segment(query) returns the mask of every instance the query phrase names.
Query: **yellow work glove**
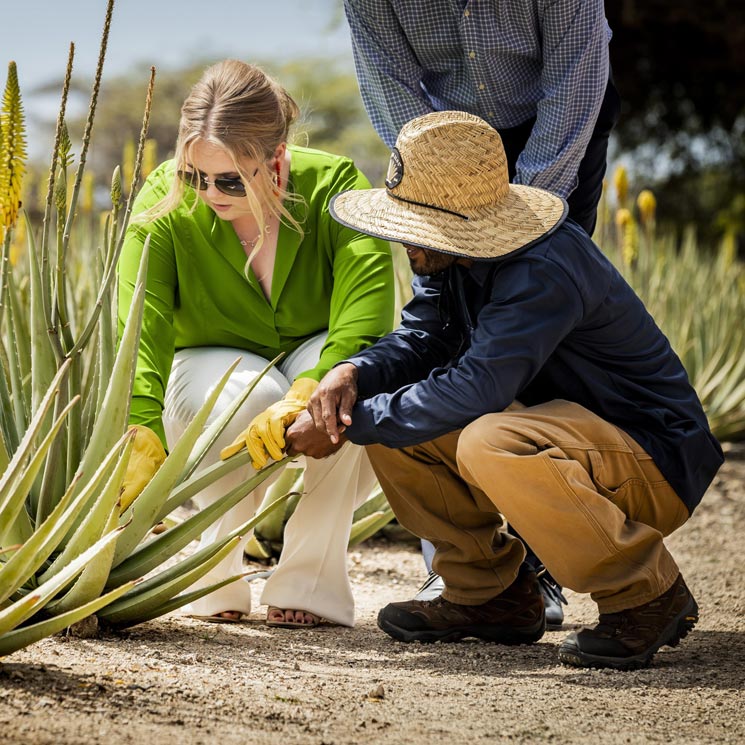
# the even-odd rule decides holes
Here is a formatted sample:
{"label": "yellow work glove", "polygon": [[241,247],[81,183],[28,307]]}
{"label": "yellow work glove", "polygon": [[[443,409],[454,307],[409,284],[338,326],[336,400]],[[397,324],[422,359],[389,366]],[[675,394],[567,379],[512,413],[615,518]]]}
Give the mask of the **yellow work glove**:
{"label": "yellow work glove", "polygon": [[136,432],[125,476],[122,484],[121,505],[121,511],[126,510],[145,488],[166,458],[166,453],[160,439],[153,430],[143,425],[131,425],[130,430]]}
{"label": "yellow work glove", "polygon": [[223,460],[235,454],[246,447],[251,457],[253,467],[258,471],[267,464],[269,456],[276,461],[283,459],[285,444],[284,436],[286,428],[290,426],[301,412],[306,409],[308,401],[318,385],[318,381],[308,378],[300,378],[295,380],[285,396],[253,419],[248,428],[237,437],[232,444],[223,449],[220,454]]}

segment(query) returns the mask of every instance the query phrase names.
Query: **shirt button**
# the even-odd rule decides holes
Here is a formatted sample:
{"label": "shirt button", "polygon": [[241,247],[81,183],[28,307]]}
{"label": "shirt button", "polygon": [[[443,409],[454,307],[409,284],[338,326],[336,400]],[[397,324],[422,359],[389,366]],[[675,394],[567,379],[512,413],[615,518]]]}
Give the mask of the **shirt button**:
{"label": "shirt button", "polygon": [[469,54],[469,58],[474,59],[476,55],[475,51],[470,51]]}
{"label": "shirt button", "polygon": [[489,110],[488,114],[487,114],[489,118],[492,118],[494,116],[494,112],[490,111]]}
{"label": "shirt button", "polygon": [[485,88],[485,84],[482,83],[478,85],[479,90],[484,90]]}
{"label": "shirt button", "polygon": [[464,13],[465,16],[468,17],[470,16],[470,10],[465,10]]}

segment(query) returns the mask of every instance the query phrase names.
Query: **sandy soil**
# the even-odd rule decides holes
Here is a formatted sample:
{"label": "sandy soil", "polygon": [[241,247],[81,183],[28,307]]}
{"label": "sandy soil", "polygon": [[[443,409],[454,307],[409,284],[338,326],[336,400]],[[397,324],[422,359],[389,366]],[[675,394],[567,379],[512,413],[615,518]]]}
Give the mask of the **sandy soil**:
{"label": "sandy soil", "polygon": [[89,639],[55,636],[0,661],[0,743],[107,743],[255,743],[290,744],[546,742],[559,743],[740,743],[745,741],[745,598],[742,527],[745,522],[745,449],[730,451],[727,462],[693,519],[668,541],[700,606],[702,620],[680,647],[659,652],[651,668],[629,673],[572,669],[557,663],[557,647],[569,629],[594,621],[594,608],[589,599],[570,592],[564,630],[549,632],[534,646],[511,648],[474,641],[448,645],[399,644],[390,639],[375,626],[376,611],[387,602],[410,597],[423,577],[421,558],[411,545],[377,540],[350,552],[349,565],[358,604],[358,622],[354,630],[323,626],[311,631],[271,630],[262,625],[263,607],[242,625],[212,625],[173,615],[118,634]]}

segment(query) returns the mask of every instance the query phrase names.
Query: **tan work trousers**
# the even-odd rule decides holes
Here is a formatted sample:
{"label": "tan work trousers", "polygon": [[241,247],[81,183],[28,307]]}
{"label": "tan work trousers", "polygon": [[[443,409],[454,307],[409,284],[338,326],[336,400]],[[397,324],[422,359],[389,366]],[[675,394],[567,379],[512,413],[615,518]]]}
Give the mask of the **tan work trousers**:
{"label": "tan work trousers", "polygon": [[366,447],[376,474],[400,523],[417,535],[431,541],[437,547],[432,567],[445,579],[445,599],[461,604],[478,605],[503,592],[515,579],[525,553],[521,542],[503,531],[503,516],[531,547],[560,584],[578,592],[589,592],[603,614],[643,605],[668,590],[680,571],[662,540],[686,521],[690,514],[648,454],[628,434],[577,404],[559,399],[543,404],[482,416],[463,429],[417,446],[397,450],[378,445]]}

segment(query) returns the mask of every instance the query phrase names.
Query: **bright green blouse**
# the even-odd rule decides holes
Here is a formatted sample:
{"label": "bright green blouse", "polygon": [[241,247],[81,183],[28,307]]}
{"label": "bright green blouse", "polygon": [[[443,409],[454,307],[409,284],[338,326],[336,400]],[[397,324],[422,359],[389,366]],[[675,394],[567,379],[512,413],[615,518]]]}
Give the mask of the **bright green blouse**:
{"label": "bright green blouse", "polygon": [[[130,306],[145,237],[151,234],[146,297],[129,423],[149,426],[165,441],[162,420],[165,390],[176,349],[203,346],[225,346],[243,349],[272,360],[280,352],[289,353],[311,337],[328,328],[328,337],[317,366],[298,375],[319,380],[330,368],[390,332],[393,324],[394,290],[390,245],[342,226],[330,217],[327,206],[332,195],[344,190],[371,187],[350,159],[293,145],[288,190],[303,198],[298,202],[287,200],[285,205],[304,229],[303,237],[287,224],[280,225],[270,301],[266,298],[252,269],[245,274],[246,255],[230,222],[221,219],[199,199],[193,213],[194,192],[188,189],[182,204],[172,212],[148,224],[130,224],[119,263],[118,308],[120,334]],[[175,164],[168,160],[150,175],[135,202],[132,214],[137,215],[163,198],[171,186]]]}

